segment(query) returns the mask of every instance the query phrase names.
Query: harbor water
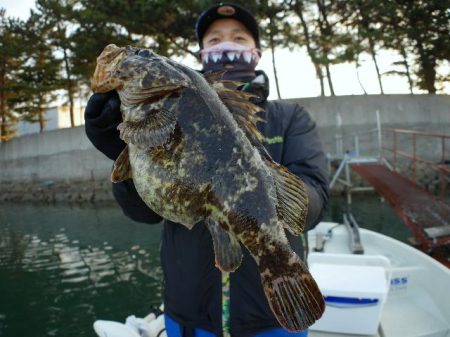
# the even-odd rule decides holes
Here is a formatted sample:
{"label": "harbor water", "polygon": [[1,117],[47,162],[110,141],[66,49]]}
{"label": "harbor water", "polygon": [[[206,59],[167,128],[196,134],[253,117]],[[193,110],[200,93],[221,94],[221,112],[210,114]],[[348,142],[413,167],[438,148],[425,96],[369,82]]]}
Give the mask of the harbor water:
{"label": "harbor water", "polygon": [[[134,222],[125,217],[116,205],[48,205],[0,204],[0,337],[41,337],[48,336],[81,337],[96,336],[91,325],[97,319],[124,321],[129,314],[143,317],[161,303],[162,273],[159,261],[159,250],[161,225],[147,225]],[[354,196],[352,213],[361,226],[407,242],[411,234],[388,205],[382,203],[377,195]],[[341,221],[342,213],[346,208],[345,198],[333,197],[324,220]]]}

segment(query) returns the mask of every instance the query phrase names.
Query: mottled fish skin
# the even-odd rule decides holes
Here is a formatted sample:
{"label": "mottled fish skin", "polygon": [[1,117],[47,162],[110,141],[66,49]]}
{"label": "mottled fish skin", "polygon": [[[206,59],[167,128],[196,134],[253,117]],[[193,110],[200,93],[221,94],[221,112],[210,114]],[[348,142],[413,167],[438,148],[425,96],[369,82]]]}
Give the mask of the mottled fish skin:
{"label": "mottled fish skin", "polygon": [[[114,79],[98,75],[108,86],[93,86],[99,91],[110,89],[110,83],[117,83],[124,123],[120,125],[121,135],[128,145],[130,173],[139,194],[145,203],[154,211],[165,218],[190,228],[200,221],[205,220],[219,224],[211,230],[212,235],[230,235],[229,247],[216,247],[222,243],[215,239],[216,263],[220,269],[232,271],[238,267],[242,257],[239,245],[234,242],[235,238],[250,251],[259,268],[265,293],[271,308],[280,324],[290,331],[304,330],[322,315],[324,308],[323,297],[305,265],[289,246],[284,227],[287,223],[280,216],[280,192],[270,167],[261,153],[250,140],[208,82],[196,72],[177,63],[148,51],[129,47],[120,53],[111,47],[107,50],[121,56],[120,62],[113,58],[114,69],[108,68],[107,61],[97,73],[108,72]],[[227,249],[233,250],[229,260],[225,261]],[[301,196],[307,205],[307,196],[305,191]],[[296,193],[286,197],[297,201]],[[128,178],[121,173],[123,179]]]}

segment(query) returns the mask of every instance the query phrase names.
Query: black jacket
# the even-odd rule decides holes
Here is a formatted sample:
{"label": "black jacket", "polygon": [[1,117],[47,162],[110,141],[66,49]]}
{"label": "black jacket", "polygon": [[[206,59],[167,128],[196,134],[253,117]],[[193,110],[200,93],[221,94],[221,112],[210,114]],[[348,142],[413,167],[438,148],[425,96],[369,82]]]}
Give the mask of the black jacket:
{"label": "black jacket", "polygon": [[[211,331],[218,336],[222,335],[221,319],[221,273],[215,266],[212,240],[208,228],[199,222],[190,230],[183,226],[164,220],[161,250],[161,262],[164,274],[165,288],[164,296],[165,312],[189,331],[193,327]],[[264,108],[262,116],[266,123],[259,123],[258,127],[266,138],[265,146],[274,160],[284,165],[306,183],[310,200],[307,219],[307,229],[311,228],[320,220],[328,200],[328,188],[325,159],[315,124],[305,110],[300,105],[278,101],[265,101],[268,94],[267,77],[263,74],[264,80],[262,84],[252,84],[249,89],[263,97],[258,103]],[[257,266],[247,250],[243,247],[244,257],[241,265],[235,272],[230,274],[230,322],[232,336],[250,336],[259,331],[279,326],[270,309],[262,288],[261,281]],[[113,194],[126,215],[139,222],[156,223],[163,219],[148,208],[137,194],[132,181],[127,181],[113,185]],[[124,145],[117,146],[118,133],[111,125],[119,122],[112,117],[106,118],[112,123],[107,126],[103,125],[102,115],[93,114],[94,118],[90,117],[88,104],[86,115],[86,131],[93,144],[112,159],[117,157]],[[301,258],[305,258],[307,249],[305,237],[294,237],[287,233],[292,247]],[[110,146],[105,146],[107,136],[111,137]],[[114,103],[108,102],[113,107]]]}

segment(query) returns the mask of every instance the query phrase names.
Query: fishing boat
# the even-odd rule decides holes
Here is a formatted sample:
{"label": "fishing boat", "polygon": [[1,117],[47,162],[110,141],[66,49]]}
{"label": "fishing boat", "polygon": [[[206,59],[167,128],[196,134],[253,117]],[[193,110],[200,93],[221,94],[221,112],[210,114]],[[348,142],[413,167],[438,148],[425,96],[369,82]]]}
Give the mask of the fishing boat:
{"label": "fishing boat", "polygon": [[[307,234],[310,245],[308,265],[324,296],[327,307],[322,318],[309,328],[309,337],[371,336],[376,337],[450,337],[450,270],[426,254],[402,242],[367,229],[360,229],[354,218],[350,214],[344,216],[344,223],[322,222]],[[93,324],[98,335],[104,337],[165,337],[163,316],[151,314],[145,318],[141,319],[130,316],[125,324],[116,322],[98,321]]]}
{"label": "fishing boat", "polygon": [[325,297],[326,309],[322,318],[310,328],[309,337],[356,336],[399,337],[450,337],[450,269],[419,250],[392,238],[370,230],[359,228],[352,215],[344,216],[344,224],[321,222],[312,230],[308,232],[308,240],[310,244],[310,251],[308,262],[311,271]]}

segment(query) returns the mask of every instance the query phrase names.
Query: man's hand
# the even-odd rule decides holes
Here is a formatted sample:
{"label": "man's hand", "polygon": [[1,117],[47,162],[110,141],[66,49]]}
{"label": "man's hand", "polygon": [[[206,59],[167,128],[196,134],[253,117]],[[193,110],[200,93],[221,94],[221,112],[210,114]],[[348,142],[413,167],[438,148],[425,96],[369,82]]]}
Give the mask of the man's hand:
{"label": "man's hand", "polygon": [[90,97],[85,110],[85,127],[86,133],[89,139],[97,149],[113,160],[117,158],[126,145],[119,137],[119,132],[117,129],[118,124],[121,123],[122,119],[120,108],[121,103],[117,93],[115,91],[111,91],[103,94],[95,93]]}
{"label": "man's hand", "polygon": [[120,101],[118,95],[116,91],[111,91],[103,94],[99,93],[94,93],[90,98],[87,104],[85,111],[85,120],[91,120],[93,124],[98,127],[107,127],[118,122],[120,123],[122,119],[120,111]]}

